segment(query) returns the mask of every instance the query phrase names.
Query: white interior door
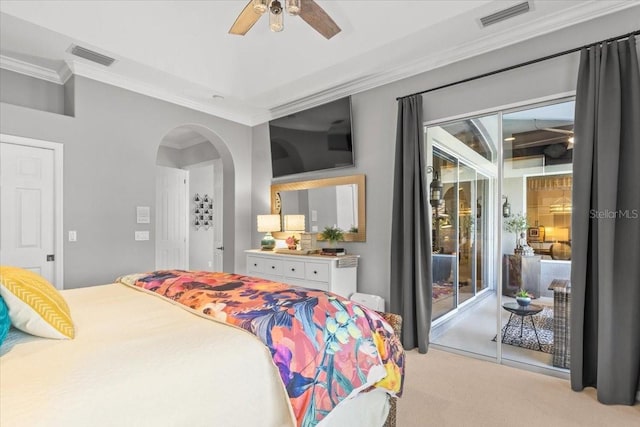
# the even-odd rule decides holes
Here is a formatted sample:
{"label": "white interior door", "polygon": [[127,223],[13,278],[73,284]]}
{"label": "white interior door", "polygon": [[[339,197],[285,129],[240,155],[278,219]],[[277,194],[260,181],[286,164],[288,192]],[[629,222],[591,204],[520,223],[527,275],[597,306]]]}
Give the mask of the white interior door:
{"label": "white interior door", "polygon": [[223,241],[223,167],[221,158],[213,161],[213,174],[214,186],[213,197],[214,215],[213,238],[214,250],[213,271],[223,271],[224,244]]}
{"label": "white interior door", "polygon": [[184,170],[157,166],[156,171],[156,269],[188,269],[187,214],[187,183],[188,171]]}
{"label": "white interior door", "polygon": [[337,226],[344,231],[349,231],[352,227],[357,226],[357,204],[356,185],[352,184],[347,185],[339,185],[335,187],[336,192],[337,220]]}
{"label": "white interior door", "polygon": [[51,283],[56,284],[55,269],[55,223],[54,200],[54,153],[52,149],[41,148],[1,142],[0,147],[0,263],[24,268],[40,274]]}

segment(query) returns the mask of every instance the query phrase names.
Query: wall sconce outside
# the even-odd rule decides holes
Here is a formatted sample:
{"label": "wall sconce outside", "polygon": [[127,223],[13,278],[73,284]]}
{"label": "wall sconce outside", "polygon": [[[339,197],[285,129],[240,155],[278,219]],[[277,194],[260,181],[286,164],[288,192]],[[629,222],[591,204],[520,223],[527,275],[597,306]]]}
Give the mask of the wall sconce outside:
{"label": "wall sconce outside", "polygon": [[511,216],[511,207],[508,201],[508,197],[504,196],[502,197],[506,200],[505,201],[502,207],[502,213],[504,218],[507,218]]}
{"label": "wall sconce outside", "polygon": [[435,207],[439,205],[442,198],[442,194],[443,186],[442,182],[440,181],[438,171],[431,166],[427,166],[427,173],[433,172],[434,177],[430,185],[430,204]]}

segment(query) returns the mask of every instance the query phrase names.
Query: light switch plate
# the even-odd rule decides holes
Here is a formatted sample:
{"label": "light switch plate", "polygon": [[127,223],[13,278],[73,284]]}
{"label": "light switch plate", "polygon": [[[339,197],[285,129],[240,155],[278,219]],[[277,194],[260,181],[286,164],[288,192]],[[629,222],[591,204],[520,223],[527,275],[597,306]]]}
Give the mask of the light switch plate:
{"label": "light switch plate", "polygon": [[76,242],[77,240],[77,231],[73,230],[70,230],[68,233],[68,238],[69,242]]}
{"label": "light switch plate", "polygon": [[138,241],[148,241],[149,239],[149,231],[135,231],[135,240]]}

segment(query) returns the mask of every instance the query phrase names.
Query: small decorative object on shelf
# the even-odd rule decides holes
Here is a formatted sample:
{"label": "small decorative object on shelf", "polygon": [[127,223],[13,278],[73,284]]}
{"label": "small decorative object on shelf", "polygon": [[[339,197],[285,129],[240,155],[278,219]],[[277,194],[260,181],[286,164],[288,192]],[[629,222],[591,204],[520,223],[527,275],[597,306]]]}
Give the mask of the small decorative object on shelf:
{"label": "small decorative object on shelf", "polygon": [[529,293],[524,289],[520,288],[518,291],[515,295],[517,304],[522,307],[527,307],[531,302],[531,297]]}
{"label": "small decorative object on shelf", "polygon": [[321,255],[334,256],[341,256],[346,255],[346,250],[343,248],[322,248],[321,252]]}
{"label": "small decorative object on shelf", "polygon": [[200,196],[197,192],[193,198],[195,208],[193,212],[194,218],[193,224],[196,230],[199,230],[201,226],[206,230],[213,226],[213,202],[207,194]]}
{"label": "small decorative object on shelf", "polygon": [[296,250],[299,242],[299,240],[293,235],[286,238],[286,243],[288,247],[288,249],[292,250]]}
{"label": "small decorative object on shelf", "polygon": [[341,229],[334,225],[333,227],[327,225],[321,234],[321,237],[325,240],[329,241],[329,246],[333,247],[340,241],[344,240],[344,234]]}
{"label": "small decorative object on shelf", "polygon": [[300,247],[302,250],[306,250],[311,251],[316,249],[317,245],[317,241],[316,234],[318,233],[302,232],[304,233],[300,233]]}

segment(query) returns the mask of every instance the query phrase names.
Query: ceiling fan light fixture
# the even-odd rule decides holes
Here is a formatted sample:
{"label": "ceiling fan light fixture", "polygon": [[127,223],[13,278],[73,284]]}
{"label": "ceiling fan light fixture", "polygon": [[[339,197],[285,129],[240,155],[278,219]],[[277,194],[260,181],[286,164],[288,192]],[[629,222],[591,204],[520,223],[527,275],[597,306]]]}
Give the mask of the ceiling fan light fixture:
{"label": "ceiling fan light fixture", "polygon": [[269,11],[269,28],[274,32],[281,32],[284,28],[284,21],[283,14],[286,6],[286,10],[290,15],[298,16],[322,36],[328,40],[341,32],[340,28],[326,12],[326,11],[313,0],[248,0],[245,6],[240,13],[229,30],[229,34],[244,36],[262,16],[265,12]]}
{"label": "ceiling fan light fixture", "polygon": [[301,0],[286,0],[286,9],[288,14],[294,16],[295,16],[299,15],[301,8]]}
{"label": "ceiling fan light fixture", "polygon": [[268,8],[269,0],[253,0],[253,10],[257,13],[261,15],[265,13],[266,12]]}
{"label": "ceiling fan light fixture", "polygon": [[284,15],[282,12],[282,6],[278,0],[272,0],[270,8],[269,20],[269,24],[271,31],[276,32],[281,32],[284,28]]}
{"label": "ceiling fan light fixture", "polygon": [[275,15],[279,15],[282,14],[282,6],[279,0],[274,0],[271,2],[270,9],[271,14]]}

